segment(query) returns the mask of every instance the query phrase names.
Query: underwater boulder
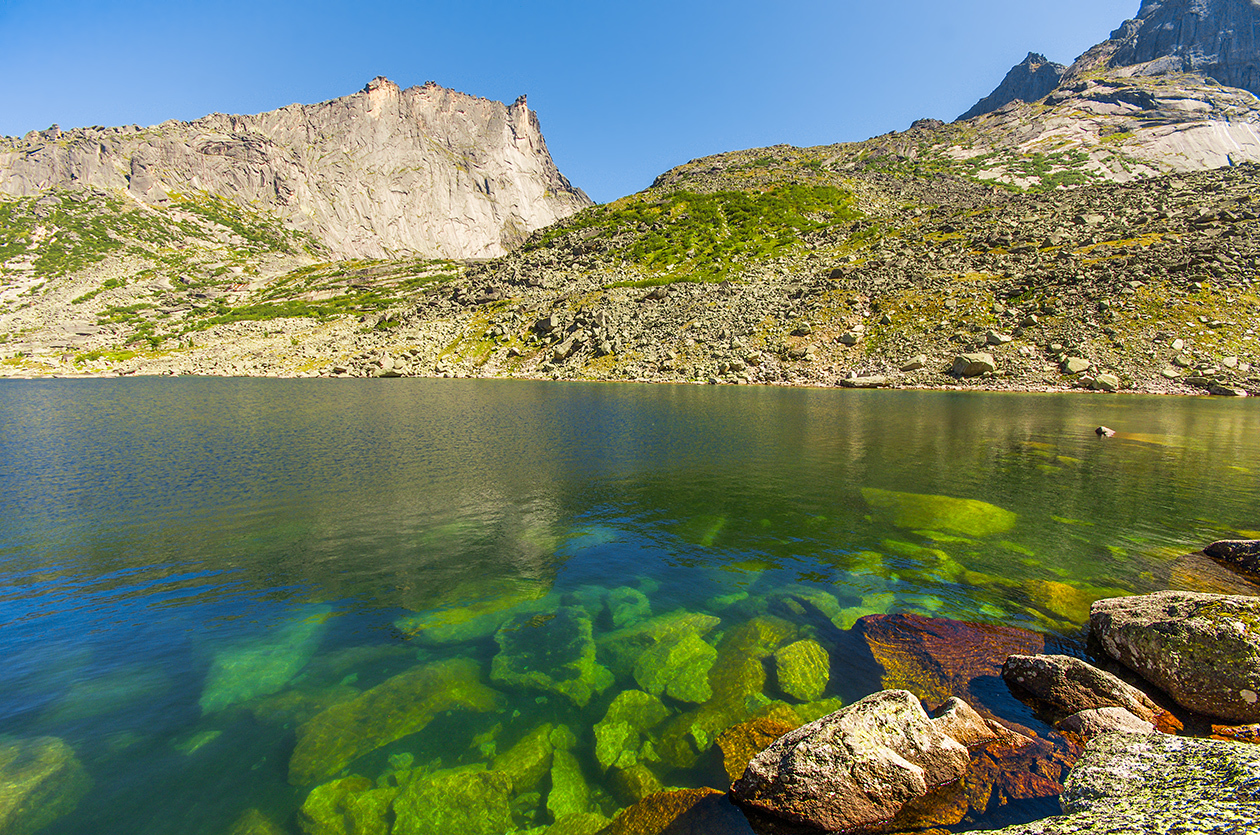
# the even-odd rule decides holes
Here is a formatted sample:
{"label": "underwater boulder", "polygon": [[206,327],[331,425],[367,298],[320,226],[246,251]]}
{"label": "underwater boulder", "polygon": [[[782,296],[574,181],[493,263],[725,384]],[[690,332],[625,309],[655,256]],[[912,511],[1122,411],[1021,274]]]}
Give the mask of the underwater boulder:
{"label": "underwater boulder", "polygon": [[559,608],[553,615],[516,614],[500,627],[494,638],[500,649],[491,663],[491,680],[511,686],[556,693],[567,697],[579,707],[584,707],[593,695],[606,689],[613,683],[613,676],[606,668],[596,662],[596,648],[592,636],[592,622],[582,607]]}
{"label": "underwater boulder", "polygon": [[554,728],[550,723],[544,723],[528,733],[506,751],[494,758],[491,767],[492,771],[504,773],[511,779],[514,791],[519,795],[534,790],[551,769],[553,749],[551,738]]}
{"label": "underwater boulder", "polygon": [[618,694],[609,707],[603,719],[594,726],[595,746],[595,758],[604,770],[616,765],[624,769],[638,762],[643,752],[644,734],[670,716],[670,710],[654,695],[639,690],[627,690]]}
{"label": "underwater boulder", "polygon": [[716,743],[722,754],[723,765],[730,781],[735,781],[743,774],[749,762],[780,737],[804,724],[789,710],[780,710],[771,714],[736,724],[718,736]]}
{"label": "underwater boulder", "polygon": [[286,830],[275,823],[272,819],[256,808],[250,808],[241,814],[228,831],[226,835],[287,835]]}
{"label": "underwater boulder", "polygon": [[623,811],[600,835],[752,835],[752,830],[741,812],[732,805],[723,791],[707,787],[668,791],[651,795]]}
{"label": "underwater boulder", "polygon": [[332,607],[322,606],[283,626],[267,631],[264,635],[223,649],[215,653],[199,703],[203,716],[251,699],[276,693],[291,681],[310,661],[326,631]]}
{"label": "underwater boulder", "polygon": [[606,601],[614,629],[633,625],[650,617],[651,610],[650,600],[641,590],[627,586],[623,586],[611,590]]}
{"label": "underwater boulder", "polygon": [[372,780],[359,776],[351,776],[326,783],[312,789],[299,809],[297,817],[299,827],[305,835],[389,835],[391,818],[390,807],[399,791],[397,787],[376,788]]}
{"label": "underwater boulder", "polygon": [[657,643],[641,655],[633,670],[634,680],[646,691],[655,695],[666,693],[672,698],[682,702],[701,703],[711,698],[712,692],[708,682],[708,674],[716,659],[717,650],[692,631]]}
{"label": "underwater boulder", "polygon": [[551,774],[551,787],[547,794],[546,807],[555,820],[590,811],[590,789],[577,758],[569,751],[561,749],[554,752]]}
{"label": "underwater boulder", "polygon": [[507,775],[486,770],[485,766],[480,764],[416,774],[402,786],[393,804],[394,822],[390,835],[501,835],[513,829],[510,806],[511,780]]}
{"label": "underwater boulder", "polygon": [[610,823],[609,819],[598,813],[592,813],[588,812],[568,815],[556,820],[553,824],[542,831],[543,835],[596,835],[604,830]]}
{"label": "underwater boulder", "polygon": [[615,796],[627,805],[631,805],[650,795],[663,791],[665,787],[660,778],[650,767],[643,763],[637,762],[625,768],[614,766],[608,771],[608,781]]}
{"label": "underwater boulder", "polygon": [[421,642],[430,645],[446,645],[479,640],[490,637],[512,616],[525,612],[536,613],[555,608],[555,601],[545,600],[551,588],[551,582],[513,578],[492,578],[458,584],[450,593],[450,599],[471,601],[460,605],[444,607],[401,617],[395,621],[395,626],[401,631]]}
{"label": "underwater boulder", "polygon": [[653,617],[625,628],[601,635],[598,641],[599,656],[617,677],[629,676],[641,656],[646,652],[661,643],[668,644],[679,640],[689,634],[702,638],[720,624],[721,619],[711,614],[678,610]]}
{"label": "underwater boulder", "polygon": [[883,667],[882,686],[888,689],[905,689],[933,705],[940,705],[956,694],[984,714],[984,699],[973,690],[972,681],[999,677],[1004,661],[1011,655],[1036,655],[1044,649],[1046,639],[1038,633],[1015,627],[968,623],[954,620],[899,613],[864,617],[857,625],[876,661]]}
{"label": "underwater boulder", "polygon": [[92,782],[73,750],[65,741],[54,737],[34,738],[0,741],[0,832],[4,835],[30,835],[74,811],[82,797],[90,790]]}
{"label": "underwater boulder", "polygon": [[830,657],[825,649],[814,640],[804,639],[780,648],[774,655],[778,687],[783,693],[801,702],[815,701],[823,695],[830,680]]}
{"label": "underwater boulder", "polygon": [[304,785],[330,777],[359,757],[427,726],[439,713],[455,709],[489,713],[500,705],[500,694],[481,683],[479,666],[472,659],[457,658],[422,665],[395,676],[364,692],[350,701],[333,705],[320,713],[297,729],[297,742],[289,763],[289,782],[295,785]]}
{"label": "underwater boulder", "polygon": [[894,525],[902,529],[944,531],[971,537],[981,537],[1005,532],[1013,528],[1017,520],[1015,513],[983,501],[939,495],[906,493],[873,488],[862,488],[861,493],[866,502],[878,515],[886,517]]}

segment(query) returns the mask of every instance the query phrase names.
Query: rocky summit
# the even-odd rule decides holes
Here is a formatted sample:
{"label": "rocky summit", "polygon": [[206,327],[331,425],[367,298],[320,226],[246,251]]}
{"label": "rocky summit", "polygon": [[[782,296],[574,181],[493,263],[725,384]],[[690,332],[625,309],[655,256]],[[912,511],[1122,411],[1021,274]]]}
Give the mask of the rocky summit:
{"label": "rocky summit", "polygon": [[379,76],[356,94],[314,105],[294,105],[252,116],[214,114],[189,123],[170,121],[152,127],[86,128],[64,131],[57,127],[20,138],[0,138],[0,194],[29,198],[64,189],[83,195],[100,190],[153,206],[175,205],[196,195],[209,195],[271,213],[288,228],[310,235],[334,258],[412,255],[482,259],[504,254],[534,231],[591,204],[588,198],[565,179],[551,159],[536,116],[523,96],[510,106],[448,90],[431,82],[405,90]]}
{"label": "rocky summit", "polygon": [[928,119],[867,141],[806,148],[775,146],[694,159],[660,175],[648,190],[594,207],[555,170],[524,100],[509,107],[427,85],[405,91],[380,78],[352,97],[250,117],[219,116],[151,128],[46,130],[0,147],[0,239],[0,375],[139,373],[362,377],[459,376],[879,387],[930,387],[1242,395],[1260,393],[1260,101],[1245,85],[1260,54],[1240,32],[1258,7],[1233,0],[1143,3],[1138,16],[1065,68],[1032,53],[972,117],[951,123]]}

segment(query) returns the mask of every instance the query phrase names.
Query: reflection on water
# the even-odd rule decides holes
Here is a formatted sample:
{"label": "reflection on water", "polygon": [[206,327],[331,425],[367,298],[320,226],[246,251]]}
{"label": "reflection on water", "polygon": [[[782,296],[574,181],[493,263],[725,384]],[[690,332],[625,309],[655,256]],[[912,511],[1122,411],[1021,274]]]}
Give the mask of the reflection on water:
{"label": "reflection on water", "polygon": [[[367,832],[593,832],[638,798],[664,787],[726,787],[741,755],[732,727],[790,727],[894,682],[941,689],[897,667],[862,617],[901,612],[1025,628],[1071,648],[1094,598],[1166,587],[1227,591],[1242,582],[1187,554],[1211,539],[1245,535],[1260,525],[1260,414],[1245,401],[406,380],[379,381],[127,380],[5,382],[0,387],[0,771],[13,780],[15,761],[43,763],[17,782],[61,800],[46,807],[50,833],[320,833],[335,818]],[[1036,728],[1036,720],[998,687],[974,688],[986,710]],[[1119,430],[1111,440],[1093,435],[1099,423]],[[741,831],[724,810],[720,831]]]}

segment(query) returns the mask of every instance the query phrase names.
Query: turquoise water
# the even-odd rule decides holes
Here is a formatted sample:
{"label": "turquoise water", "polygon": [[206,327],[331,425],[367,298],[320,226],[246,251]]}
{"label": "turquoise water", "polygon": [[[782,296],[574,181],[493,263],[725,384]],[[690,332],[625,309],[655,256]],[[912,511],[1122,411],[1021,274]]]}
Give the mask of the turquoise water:
{"label": "turquoise water", "polygon": [[[312,790],[349,774],[367,778],[345,792],[390,791],[423,775],[428,798],[500,812],[499,831],[543,829],[564,814],[613,816],[627,804],[627,774],[665,786],[726,786],[712,734],[758,713],[789,708],[803,717],[880,689],[882,672],[851,627],[865,613],[905,612],[1026,627],[1079,647],[1087,602],[1100,596],[1208,584],[1188,551],[1260,528],[1260,411],[1248,400],[570,384],[445,380],[335,381],[125,379],[0,382],[0,740],[56,739],[65,782],[50,795],[66,800],[47,833],[227,833],[247,810],[257,809],[284,832],[311,831]],[[822,648],[825,668],[790,683],[775,652],[804,641]],[[398,832],[440,831],[397,801],[380,825]],[[480,765],[514,776],[509,787],[483,776],[476,796],[449,793],[444,778],[465,785]],[[1037,725],[999,695],[989,708]],[[1102,423],[1121,433],[1102,441],[1092,431]],[[649,693],[630,711],[624,692]],[[618,710],[634,716],[614,734]],[[751,653],[763,672],[738,666]]]}

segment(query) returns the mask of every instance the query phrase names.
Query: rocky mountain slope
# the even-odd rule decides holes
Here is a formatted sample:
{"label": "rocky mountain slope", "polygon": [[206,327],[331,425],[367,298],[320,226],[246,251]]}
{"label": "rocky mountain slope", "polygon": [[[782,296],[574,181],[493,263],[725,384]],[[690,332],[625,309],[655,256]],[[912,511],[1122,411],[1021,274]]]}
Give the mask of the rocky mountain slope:
{"label": "rocky mountain slope", "polygon": [[591,204],[588,198],[565,179],[551,160],[535,114],[522,96],[510,107],[429,84],[404,90],[379,77],[357,94],[314,105],[295,105],[252,116],[214,114],[190,123],[169,121],[153,127],[54,129],[0,141],[0,194],[32,198],[56,189],[83,192],[86,188],[121,194],[149,206],[163,207],[208,195],[254,211],[270,212],[288,228],[308,235],[334,258],[418,256],[438,258],[482,258],[503,255],[532,232]]}
{"label": "rocky mountain slope", "polygon": [[[727,383],[1123,390],[1231,394],[1260,392],[1260,164],[1260,103],[1252,93],[1187,71],[1133,72],[1112,63],[1159,11],[1148,2],[1141,18],[1078,59],[1048,96],[950,124],[925,119],[909,130],[859,142],[804,149],[778,146],[697,159],[665,173],[647,191],[579,212],[531,234],[522,246],[497,259],[330,259],[325,243],[260,211],[214,195],[171,193],[155,204],[81,187],[0,201],[0,374],[167,373],[362,376],[440,375]],[[1192,8],[1226,9],[1226,0],[1211,0]]]}

